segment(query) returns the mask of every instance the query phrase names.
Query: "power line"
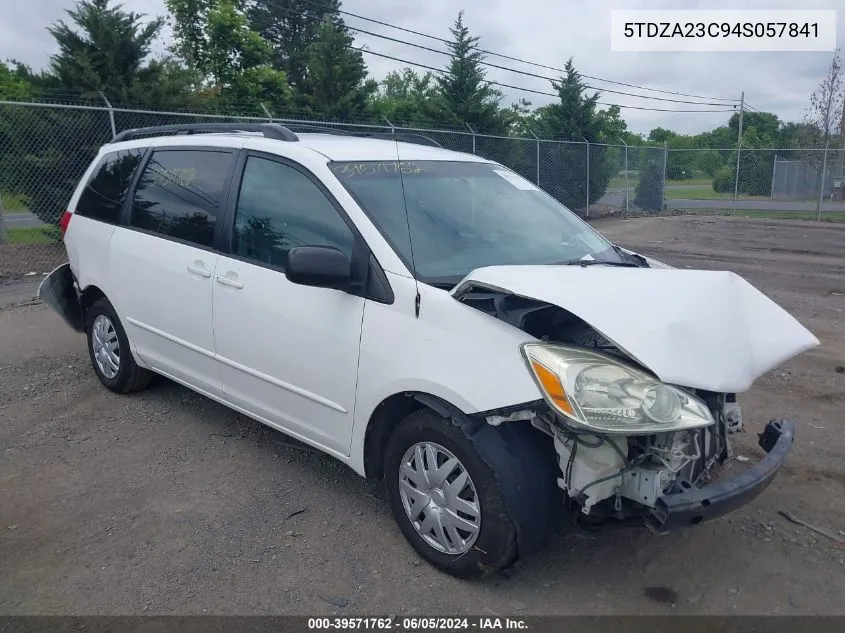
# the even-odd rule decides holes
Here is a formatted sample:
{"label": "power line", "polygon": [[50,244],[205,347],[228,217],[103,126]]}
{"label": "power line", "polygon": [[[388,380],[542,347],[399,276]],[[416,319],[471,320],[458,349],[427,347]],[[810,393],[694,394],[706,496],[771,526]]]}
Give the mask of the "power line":
{"label": "power line", "polygon": [[[652,111],[688,113],[721,112],[734,112],[734,108],[724,109],[692,109],[684,110],[644,107],[601,102],[596,102],[600,105],[609,106],[616,106],[621,108]],[[444,75],[446,71],[430,66],[370,50],[364,47],[349,46],[350,49],[387,59],[422,68]],[[498,86],[511,89],[558,98],[558,94],[512,85],[490,80],[484,80],[488,83]]]}
{"label": "power line", "polygon": [[[602,92],[644,99],[695,105],[720,106],[724,107],[726,104],[718,103],[682,100],[644,95],[638,95],[633,93],[601,88],[585,84],[586,88]],[[351,27],[347,25],[346,28],[357,33],[361,33],[394,42],[447,56],[452,56],[449,52],[383,35],[355,27]],[[481,60],[480,64],[493,68],[530,77],[537,78],[556,83],[561,80],[555,78],[530,72],[499,65]]]}
{"label": "power line", "polygon": [[[601,102],[597,102],[598,105],[648,111],[693,113],[706,112],[733,112],[733,109],[690,109],[682,110],[629,105]],[[439,68],[374,51],[367,48],[350,45],[349,49],[353,50],[425,69],[440,74],[446,74],[444,70]],[[486,83],[509,89],[556,98],[559,98],[558,94],[485,79]],[[267,3],[289,14],[301,16],[306,15],[302,12],[290,9],[271,2]],[[654,97],[649,97],[627,93],[618,93],[635,97],[671,101],[675,100]],[[679,101],[681,103],[687,103],[695,105],[726,106],[729,104],[708,104],[695,102]],[[452,54],[419,45],[415,46],[443,54],[450,55]],[[355,31],[359,30],[344,24],[343,29]],[[550,78],[538,75],[531,75],[551,81],[556,81]],[[493,66],[516,72],[523,72],[499,66]],[[302,0],[323,7],[328,8],[308,0]],[[399,41],[389,37],[383,36],[387,39]]]}
{"label": "power line", "polygon": [[[334,12],[391,28],[443,43],[450,44],[450,40],[393,24],[340,9],[334,9],[314,0],[300,0],[303,2]],[[581,73],[582,77],[593,80],[643,90],[693,98],[738,103],[739,99],[699,95],[659,89],[606,79]],[[476,48],[480,53],[536,67],[561,73],[566,73],[564,69],[546,65],[514,57],[488,50]],[[642,94],[641,98],[657,99]],[[586,86],[591,89],[602,90],[601,88]],[[290,9],[273,5],[286,10]]]}

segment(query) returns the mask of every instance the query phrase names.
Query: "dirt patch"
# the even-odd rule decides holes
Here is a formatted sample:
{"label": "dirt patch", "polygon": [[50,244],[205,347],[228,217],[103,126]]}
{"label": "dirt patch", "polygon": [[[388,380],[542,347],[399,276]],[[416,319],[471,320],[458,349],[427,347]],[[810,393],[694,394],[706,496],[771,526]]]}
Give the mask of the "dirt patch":
{"label": "dirt patch", "polygon": [[0,246],[0,281],[18,279],[32,273],[40,274],[51,271],[61,264],[67,261],[67,254],[63,244],[8,244]]}
{"label": "dirt patch", "polygon": [[761,496],[729,517],[678,533],[656,536],[639,526],[584,533],[567,521],[545,551],[522,562],[512,574],[477,583],[462,582],[437,572],[414,554],[394,525],[380,486],[368,483],[339,463],[166,380],[144,392],[121,398],[102,389],[90,369],[83,336],[74,334],[46,307],[16,300],[0,311],[0,613],[31,614],[494,614],[786,614],[845,614],[845,550],[834,541],[784,519],[779,510],[840,535],[845,531],[845,439],[842,400],[826,396],[845,392],[845,375],[835,369],[845,365],[845,298],[829,292],[845,286],[845,225],[682,217],[600,221],[599,228],[620,244],[680,267],[730,269],[742,275],[791,312],[820,338],[822,346],[765,375],[741,400],[747,431],[733,442],[736,454],[755,460],[761,456],[755,437],[769,419],[786,416],[797,422],[797,443],[785,469]]}

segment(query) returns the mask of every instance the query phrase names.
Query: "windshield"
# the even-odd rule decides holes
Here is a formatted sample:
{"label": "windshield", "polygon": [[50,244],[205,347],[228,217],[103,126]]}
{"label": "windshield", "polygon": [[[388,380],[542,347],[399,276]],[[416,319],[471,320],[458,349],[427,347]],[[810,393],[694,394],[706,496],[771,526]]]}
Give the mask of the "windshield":
{"label": "windshield", "polygon": [[421,281],[455,283],[476,268],[493,265],[548,264],[588,258],[619,262],[621,258],[612,245],[566,208],[528,181],[502,166],[486,163],[442,161],[338,162],[330,164],[332,171],[368,215],[394,249]]}

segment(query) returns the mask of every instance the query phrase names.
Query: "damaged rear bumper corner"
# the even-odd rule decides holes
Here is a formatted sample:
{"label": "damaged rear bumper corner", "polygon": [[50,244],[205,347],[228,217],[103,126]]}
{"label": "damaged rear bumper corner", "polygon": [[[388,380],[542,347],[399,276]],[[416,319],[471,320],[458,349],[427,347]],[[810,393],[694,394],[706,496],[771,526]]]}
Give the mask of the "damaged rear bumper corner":
{"label": "damaged rear bumper corner", "polygon": [[82,308],[74,277],[69,264],[65,263],[54,269],[40,284],[37,292],[38,296],[54,310],[74,331],[84,332]]}
{"label": "damaged rear bumper corner", "polygon": [[761,461],[745,471],[699,488],[691,488],[682,492],[659,497],[647,520],[648,527],[658,532],[665,532],[711,520],[729,513],[748,503],[766,489],[784,463],[793,445],[795,424],[790,420],[771,420],[759,436],[759,445],[768,453]]}

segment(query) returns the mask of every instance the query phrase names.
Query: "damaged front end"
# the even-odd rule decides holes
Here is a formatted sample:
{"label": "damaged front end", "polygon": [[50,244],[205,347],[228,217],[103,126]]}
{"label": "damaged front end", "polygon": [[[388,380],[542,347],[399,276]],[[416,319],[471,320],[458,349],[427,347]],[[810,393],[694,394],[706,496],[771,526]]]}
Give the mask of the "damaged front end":
{"label": "damaged front end", "polygon": [[629,352],[621,347],[572,311],[542,300],[516,295],[501,288],[471,284],[454,293],[456,299],[521,329],[538,340],[522,346],[523,357],[544,398],[546,407],[487,417],[488,423],[495,425],[527,420],[553,439],[561,474],[557,483],[579,507],[589,524],[637,518],[659,533],[717,518],[749,502],[769,485],[789,454],[794,436],[794,423],[783,420],[770,422],[760,436],[760,445],[768,454],[759,463],[741,473],[729,473],[732,455],[729,435],[743,431],[742,414],[734,393],[665,382]]}
{"label": "damaged front end", "polygon": [[[784,420],[771,421],[759,437],[759,444],[768,454],[756,465],[740,473],[724,476],[731,457],[729,434],[740,431],[742,427],[731,427],[725,421],[725,417],[714,408],[714,414],[720,419],[714,425],[702,429],[641,436],[610,436],[579,432],[566,423],[565,419],[551,411],[535,418],[532,423],[553,438],[562,475],[558,480],[559,485],[593,522],[618,521],[640,516],[653,531],[664,532],[714,519],[733,511],[752,500],[770,484],[790,452],[794,436],[794,423]],[[717,408],[723,404],[723,397],[715,397],[714,403]]]}

